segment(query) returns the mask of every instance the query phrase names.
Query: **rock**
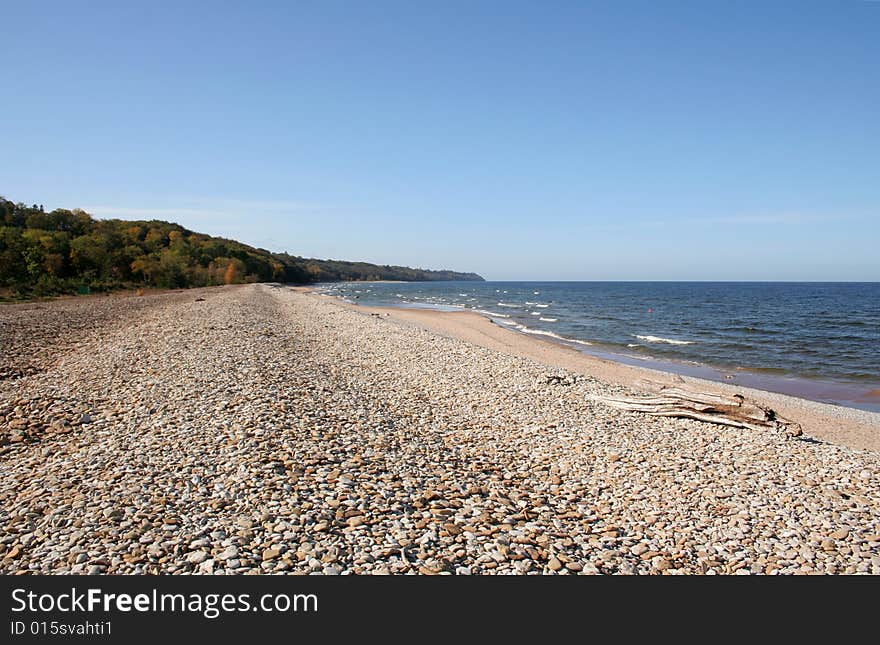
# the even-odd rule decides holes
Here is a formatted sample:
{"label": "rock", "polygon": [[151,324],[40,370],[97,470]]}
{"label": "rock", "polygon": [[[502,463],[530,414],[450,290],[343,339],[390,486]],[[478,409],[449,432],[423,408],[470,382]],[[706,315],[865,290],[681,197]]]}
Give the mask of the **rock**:
{"label": "rock", "polygon": [[432,531],[426,531],[423,535],[419,537],[416,541],[418,544],[425,545],[437,541],[437,535]]}
{"label": "rock", "polygon": [[672,563],[668,560],[660,556],[657,556],[652,561],[653,567],[659,571],[664,571],[669,569],[672,567]]}
{"label": "rock", "polygon": [[191,564],[199,564],[203,562],[208,558],[208,554],[202,550],[198,550],[192,552],[188,554],[186,560]]}
{"label": "rock", "polygon": [[221,560],[229,560],[238,558],[239,554],[238,548],[234,545],[230,545],[221,553],[214,558]]}
{"label": "rock", "polygon": [[640,543],[633,546],[630,550],[632,554],[636,556],[640,556],[648,551],[649,547],[643,543]]}
{"label": "rock", "polygon": [[[880,455],[827,443],[792,441],[774,432],[746,432],[691,420],[642,416],[597,405],[593,397],[630,396],[629,389],[472,344],[385,316],[380,322],[332,301],[264,283],[126,297],[71,299],[0,307],[0,446],[2,457],[0,574],[41,573],[184,574],[373,574],[476,575],[681,573],[690,574],[880,573],[875,499],[880,499]],[[195,297],[204,296],[211,306],[191,307]]]}

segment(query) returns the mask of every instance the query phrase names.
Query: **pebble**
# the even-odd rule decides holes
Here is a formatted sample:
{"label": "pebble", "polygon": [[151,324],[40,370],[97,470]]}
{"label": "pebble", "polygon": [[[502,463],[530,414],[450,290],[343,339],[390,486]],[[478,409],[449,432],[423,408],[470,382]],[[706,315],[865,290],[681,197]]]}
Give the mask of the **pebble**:
{"label": "pebble", "polygon": [[736,574],[879,573],[880,455],[869,452],[679,419],[649,417],[593,404],[595,394],[628,396],[629,390],[507,354],[478,347],[388,317],[374,318],[330,300],[260,283],[131,297],[64,299],[27,309],[15,304],[0,307],[0,442],[2,454],[0,573],[153,574],[452,574],[456,575],[646,573]]}
{"label": "pebble", "polygon": [[205,561],[208,557],[208,554],[204,551],[200,550],[189,553],[186,559],[190,564],[199,564]]}

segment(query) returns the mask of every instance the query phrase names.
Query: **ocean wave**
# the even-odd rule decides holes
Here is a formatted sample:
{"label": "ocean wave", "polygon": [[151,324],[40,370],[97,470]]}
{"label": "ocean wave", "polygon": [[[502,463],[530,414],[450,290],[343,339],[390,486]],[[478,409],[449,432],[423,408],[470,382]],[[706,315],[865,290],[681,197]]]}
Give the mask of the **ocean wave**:
{"label": "ocean wave", "polygon": [[520,308],[521,306],[522,305],[499,302],[498,301],[497,305],[500,306],[512,308]]}
{"label": "ocean wave", "polygon": [[540,321],[549,322],[558,322],[558,319],[554,318],[550,318],[540,317],[539,319]]}
{"label": "ocean wave", "polygon": [[575,343],[591,347],[592,343],[562,336],[549,331],[534,329],[528,327],[524,325],[517,325],[517,329],[522,332],[527,334],[547,336],[569,343]]}
{"label": "ocean wave", "polygon": [[688,341],[671,339],[650,335],[634,335],[634,337],[651,343],[661,343],[677,345],[687,345],[694,344],[693,341]]}
{"label": "ocean wave", "polygon": [[631,348],[639,347],[642,345],[638,344],[631,343],[626,345],[628,346],[626,347]]}
{"label": "ocean wave", "polygon": [[474,309],[475,312],[490,316],[491,317],[510,318],[510,315],[502,314],[486,310]]}
{"label": "ocean wave", "polygon": [[529,315],[535,316],[539,316],[540,314],[540,312],[534,311],[529,313],[531,314]]}
{"label": "ocean wave", "polygon": [[536,304],[535,306],[539,308],[545,308],[549,307],[549,304]]}

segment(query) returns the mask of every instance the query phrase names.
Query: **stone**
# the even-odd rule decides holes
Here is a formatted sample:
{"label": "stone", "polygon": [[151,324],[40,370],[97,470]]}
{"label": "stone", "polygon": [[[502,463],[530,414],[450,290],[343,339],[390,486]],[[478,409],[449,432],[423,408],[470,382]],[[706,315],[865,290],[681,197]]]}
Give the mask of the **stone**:
{"label": "stone", "polygon": [[191,564],[199,564],[203,562],[208,558],[208,554],[202,550],[199,550],[188,553],[186,560]]}
{"label": "stone", "polygon": [[221,560],[225,560],[236,559],[240,553],[238,549],[235,545],[231,545],[214,558]]}
{"label": "stone", "polygon": [[669,569],[672,567],[672,563],[668,559],[658,556],[652,560],[653,567],[660,571],[664,571]]}
{"label": "stone", "polygon": [[[26,573],[199,574],[419,574],[425,575],[630,574],[880,574],[875,500],[880,499],[880,456],[869,450],[851,450],[829,443],[791,441],[781,433],[742,431],[690,420],[646,416],[609,409],[595,397],[630,396],[628,387],[545,367],[530,359],[482,348],[392,317],[370,318],[328,299],[293,292],[283,285],[247,284],[129,297],[78,298],[0,307],[0,443],[4,486],[0,487],[0,576]],[[552,387],[541,377],[559,374]],[[211,306],[192,306],[197,295]]]}

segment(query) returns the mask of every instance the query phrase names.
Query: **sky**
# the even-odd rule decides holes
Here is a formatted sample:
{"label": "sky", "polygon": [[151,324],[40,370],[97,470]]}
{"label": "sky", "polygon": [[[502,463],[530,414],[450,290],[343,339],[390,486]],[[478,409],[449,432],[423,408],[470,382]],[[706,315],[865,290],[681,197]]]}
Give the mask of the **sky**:
{"label": "sky", "polygon": [[88,210],[94,216],[175,221],[191,229],[297,255],[473,271],[494,280],[880,280],[880,2],[456,2],[19,2],[0,0],[0,88],[0,194],[14,201]]}

